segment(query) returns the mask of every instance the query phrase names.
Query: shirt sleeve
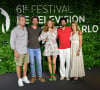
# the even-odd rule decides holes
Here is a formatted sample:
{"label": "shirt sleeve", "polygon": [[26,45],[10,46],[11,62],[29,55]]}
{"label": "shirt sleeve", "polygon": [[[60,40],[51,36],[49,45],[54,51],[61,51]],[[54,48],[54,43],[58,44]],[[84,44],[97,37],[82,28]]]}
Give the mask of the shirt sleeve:
{"label": "shirt sleeve", "polygon": [[25,29],[27,29],[28,40],[29,42],[29,35],[30,37],[29,32],[29,28],[30,30],[29,26]]}
{"label": "shirt sleeve", "polygon": [[42,32],[38,39],[40,42],[42,39],[42,43],[45,43],[47,37],[47,33],[43,31]]}
{"label": "shirt sleeve", "polygon": [[10,38],[10,45],[12,49],[16,49],[15,44],[16,39],[17,35],[17,32],[16,34],[15,30],[12,30]]}

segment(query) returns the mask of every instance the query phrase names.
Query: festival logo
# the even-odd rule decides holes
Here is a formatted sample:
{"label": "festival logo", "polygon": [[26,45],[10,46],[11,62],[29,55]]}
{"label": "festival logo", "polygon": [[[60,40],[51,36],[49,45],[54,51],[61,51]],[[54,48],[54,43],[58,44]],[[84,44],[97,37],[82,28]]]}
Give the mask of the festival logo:
{"label": "festival logo", "polygon": [[10,27],[10,18],[8,14],[4,9],[0,8],[0,30],[4,33],[8,31]]}

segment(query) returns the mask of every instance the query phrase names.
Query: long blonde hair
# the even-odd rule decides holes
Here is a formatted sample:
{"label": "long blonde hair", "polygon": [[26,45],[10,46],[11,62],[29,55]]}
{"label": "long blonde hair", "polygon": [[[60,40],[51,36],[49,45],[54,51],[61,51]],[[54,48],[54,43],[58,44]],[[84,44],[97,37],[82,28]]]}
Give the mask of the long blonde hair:
{"label": "long blonde hair", "polygon": [[46,23],[43,30],[44,32],[48,32],[48,27],[49,29],[48,25],[48,22],[51,21],[52,23],[52,30],[54,27],[54,23],[52,19],[48,19],[46,22]]}
{"label": "long blonde hair", "polygon": [[72,28],[72,24],[75,24],[76,26],[76,31],[79,31],[79,26],[76,22],[72,22],[71,27],[72,31],[73,29]]}

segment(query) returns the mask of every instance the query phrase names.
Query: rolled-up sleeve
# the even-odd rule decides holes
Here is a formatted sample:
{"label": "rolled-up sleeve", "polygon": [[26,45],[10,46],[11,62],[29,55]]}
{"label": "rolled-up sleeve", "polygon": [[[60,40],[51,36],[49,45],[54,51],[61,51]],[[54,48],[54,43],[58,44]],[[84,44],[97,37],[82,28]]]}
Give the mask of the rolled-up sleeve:
{"label": "rolled-up sleeve", "polygon": [[16,49],[15,45],[17,34],[15,31],[16,30],[12,30],[10,38],[10,45],[12,49]]}

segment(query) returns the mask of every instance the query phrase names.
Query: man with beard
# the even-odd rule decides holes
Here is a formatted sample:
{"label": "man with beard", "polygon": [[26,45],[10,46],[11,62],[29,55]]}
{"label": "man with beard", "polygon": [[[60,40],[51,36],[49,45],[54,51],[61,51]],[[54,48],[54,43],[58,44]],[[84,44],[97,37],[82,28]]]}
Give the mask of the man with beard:
{"label": "man with beard", "polygon": [[[35,82],[37,78],[35,77],[37,76],[36,73],[37,71],[39,81],[41,82],[45,82],[45,80],[42,76],[42,63],[41,52],[40,45],[38,39],[39,35],[40,35],[42,30],[41,29],[38,25],[39,20],[38,17],[34,16],[33,16],[31,21],[32,23],[32,25],[27,28],[28,34],[28,49],[30,64],[32,78],[31,79],[31,83],[34,83]],[[37,65],[37,69],[36,71],[36,67]],[[36,64],[35,62],[36,60]]]}
{"label": "man with beard", "polygon": [[[66,27],[67,20],[65,19],[67,18],[61,18],[60,21],[60,23],[62,27],[61,28],[57,30],[57,35],[59,42],[59,49],[60,63],[60,76],[61,76],[60,80],[64,80],[65,76],[66,78],[66,80],[70,80],[69,77],[70,62],[70,47],[71,47],[70,43],[70,39],[71,31],[72,33],[71,27]],[[65,68],[65,64],[66,62],[66,66]]]}

